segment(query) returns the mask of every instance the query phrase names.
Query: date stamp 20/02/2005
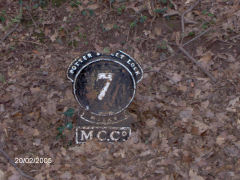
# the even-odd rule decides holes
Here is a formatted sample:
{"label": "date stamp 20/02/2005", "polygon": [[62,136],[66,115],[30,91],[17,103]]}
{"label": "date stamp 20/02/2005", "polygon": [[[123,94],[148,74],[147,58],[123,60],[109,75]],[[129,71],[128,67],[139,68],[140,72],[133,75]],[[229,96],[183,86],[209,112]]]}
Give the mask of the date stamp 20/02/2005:
{"label": "date stamp 20/02/2005", "polygon": [[42,157],[38,158],[40,157],[31,158],[27,157],[23,158],[21,157],[17,157],[13,160],[15,160],[15,164],[47,164],[49,165],[53,162],[51,158],[45,158]]}

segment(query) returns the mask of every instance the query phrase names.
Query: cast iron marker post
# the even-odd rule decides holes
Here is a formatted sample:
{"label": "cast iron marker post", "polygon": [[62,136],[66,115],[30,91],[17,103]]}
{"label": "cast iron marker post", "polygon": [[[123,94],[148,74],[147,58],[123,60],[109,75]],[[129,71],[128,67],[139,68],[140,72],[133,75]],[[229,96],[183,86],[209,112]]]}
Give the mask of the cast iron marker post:
{"label": "cast iron marker post", "polygon": [[126,141],[131,134],[130,121],[131,119],[125,110],[133,100],[136,90],[136,84],[141,81],[143,74],[142,68],[140,66],[134,59],[124,52],[119,50],[115,53],[110,55],[105,55],[91,51],[76,59],[68,66],[67,75],[68,79],[72,82],[73,88],[73,93],[80,106],[81,110],[77,128],[76,129],[76,143],[78,144],[84,142],[89,139],[96,138],[100,141],[109,142],[116,142]]}

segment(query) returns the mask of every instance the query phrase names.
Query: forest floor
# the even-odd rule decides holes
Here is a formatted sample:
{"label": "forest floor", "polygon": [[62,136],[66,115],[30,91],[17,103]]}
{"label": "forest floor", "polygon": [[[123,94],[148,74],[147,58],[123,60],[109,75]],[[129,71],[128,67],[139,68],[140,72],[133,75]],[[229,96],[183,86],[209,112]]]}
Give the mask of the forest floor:
{"label": "forest floor", "polygon": [[[203,0],[198,3],[194,0],[112,0],[108,1],[74,0],[34,0],[30,1],[0,0],[0,180],[12,180],[27,179],[19,173],[25,173],[37,180],[77,179],[82,180],[150,180],[189,180],[240,180],[240,22],[240,0]],[[122,50],[136,59],[144,69],[144,78],[138,85],[136,95],[128,110],[135,118],[130,139],[123,143],[101,143],[93,140],[81,145],[75,145],[74,141],[77,113],[79,106],[72,93],[72,84],[66,77],[66,70],[73,59],[90,50],[109,54],[118,50]],[[51,158],[52,163],[38,164],[20,163],[15,164],[20,170],[11,165],[7,160],[19,161],[15,158]],[[66,119],[73,124],[73,128],[63,129]]]}

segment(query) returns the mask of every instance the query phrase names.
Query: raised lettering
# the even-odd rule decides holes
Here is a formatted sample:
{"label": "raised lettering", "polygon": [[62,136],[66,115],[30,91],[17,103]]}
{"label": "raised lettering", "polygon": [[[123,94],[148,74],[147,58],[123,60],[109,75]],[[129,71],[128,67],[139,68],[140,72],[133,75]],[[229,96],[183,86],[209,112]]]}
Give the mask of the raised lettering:
{"label": "raised lettering", "polygon": [[79,66],[78,62],[75,62],[74,65]]}
{"label": "raised lettering", "polygon": [[127,136],[127,132],[126,131],[122,131],[122,136]]}
{"label": "raised lettering", "polygon": [[107,132],[103,130],[101,132],[100,130],[97,134],[97,138],[101,141],[107,140],[106,139],[106,137],[102,138],[101,135],[103,132],[106,136]]}
{"label": "raised lettering", "polygon": [[116,137],[115,139],[114,134],[120,135],[120,132],[118,131],[112,131],[110,134],[110,136],[111,140],[116,141],[117,141],[121,138],[120,137],[119,135],[117,139]]}
{"label": "raised lettering", "polygon": [[90,58],[93,56],[91,55],[93,54],[89,53],[86,55]]}
{"label": "raised lettering", "polygon": [[138,71],[136,71],[135,74],[138,75],[141,73]]}
{"label": "raised lettering", "polygon": [[88,135],[84,130],[81,130],[81,141],[84,141],[90,139],[90,141],[93,137],[93,131],[89,131]]}
{"label": "raised lettering", "polygon": [[82,59],[78,59],[78,62],[82,63],[83,62]]}

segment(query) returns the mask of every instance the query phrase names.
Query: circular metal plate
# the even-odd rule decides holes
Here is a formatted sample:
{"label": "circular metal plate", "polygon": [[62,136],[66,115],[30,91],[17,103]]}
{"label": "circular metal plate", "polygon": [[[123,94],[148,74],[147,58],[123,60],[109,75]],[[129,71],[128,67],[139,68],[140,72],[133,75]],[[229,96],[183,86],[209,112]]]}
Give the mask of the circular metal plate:
{"label": "circular metal plate", "polygon": [[75,97],[80,105],[85,109],[90,112],[96,115],[105,116],[113,115],[119,113],[125,109],[131,102],[135,94],[135,81],[133,75],[125,65],[120,62],[113,59],[102,58],[98,58],[83,66],[78,72],[75,77],[74,84],[73,83]]}

